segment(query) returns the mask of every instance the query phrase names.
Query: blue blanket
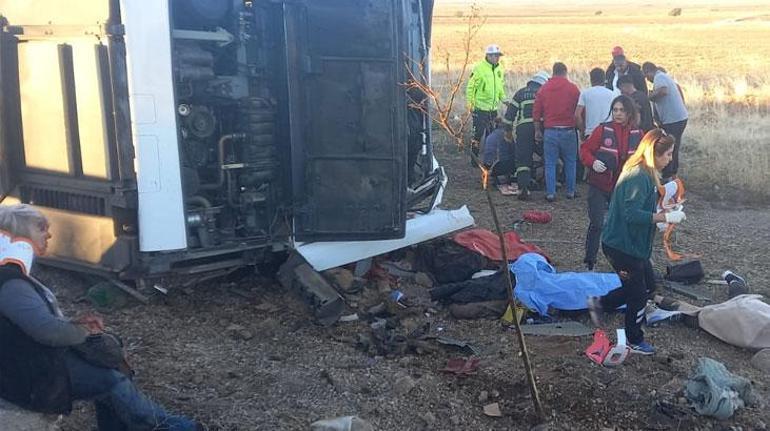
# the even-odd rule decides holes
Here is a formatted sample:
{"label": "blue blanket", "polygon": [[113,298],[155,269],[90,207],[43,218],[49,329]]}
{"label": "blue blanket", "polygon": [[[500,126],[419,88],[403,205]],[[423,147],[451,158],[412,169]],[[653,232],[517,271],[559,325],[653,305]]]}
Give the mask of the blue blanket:
{"label": "blue blanket", "polygon": [[543,256],[533,253],[527,253],[522,255],[513,263],[509,266],[516,279],[514,291],[515,297],[528,308],[537,311],[540,315],[547,316],[549,307],[561,310],[579,310],[587,308],[587,297],[592,296],[602,296],[622,285],[617,273],[597,273],[591,272],[579,273],[573,272],[557,273],[556,269],[546,261]]}

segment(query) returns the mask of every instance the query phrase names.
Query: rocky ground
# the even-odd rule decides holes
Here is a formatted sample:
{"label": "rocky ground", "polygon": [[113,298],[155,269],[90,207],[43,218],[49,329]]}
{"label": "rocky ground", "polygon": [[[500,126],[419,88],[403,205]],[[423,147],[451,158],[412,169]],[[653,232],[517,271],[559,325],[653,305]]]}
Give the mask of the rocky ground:
{"label": "rocky ground", "polygon": [[[240,279],[214,280],[183,289],[178,280],[157,280],[162,286],[171,288],[169,295],[154,294],[150,306],[129,305],[104,315],[109,327],[123,336],[141,388],[171,410],[195,416],[211,430],[307,430],[313,420],[358,414],[378,430],[529,430],[540,423],[534,414],[515,334],[496,319],[456,321],[441,306],[429,305],[399,312],[401,326],[411,330],[430,322],[430,331],[472,342],[480,351],[481,364],[476,374],[460,378],[440,372],[448,360],[464,353],[429,342],[415,352],[389,357],[373,355],[354,347],[358,334],[370,334],[370,322],[364,319],[324,328],[315,324],[302,300],[268,277],[249,275]],[[537,429],[568,430],[762,430],[770,424],[770,377],[749,365],[753,352],[727,345],[702,331],[674,321],[647,330],[647,337],[660,351],[655,357],[631,356],[623,366],[614,369],[598,367],[582,355],[591,337],[527,337],[528,343],[548,421]],[[741,207],[714,201],[706,194],[690,194],[687,206],[687,222],[678,229],[677,248],[700,255],[709,280],[717,277],[728,268],[746,276],[753,290],[770,296],[770,253],[770,213],[766,207]],[[549,210],[554,218],[550,224],[523,228],[521,235],[546,250],[559,270],[582,270],[582,243],[587,222],[584,199],[546,203],[539,191],[529,203],[496,194],[494,200],[503,223],[508,227],[527,209]],[[740,410],[726,422],[699,416],[683,402],[683,385],[699,357],[710,357],[724,363],[730,371],[750,379],[763,404]],[[480,227],[492,228],[485,197],[465,157],[453,151],[439,151],[451,180],[444,204],[445,208],[468,204]],[[82,275],[42,268],[38,276],[55,289],[67,311],[74,313],[91,307],[83,298],[91,282]],[[368,287],[352,299],[359,307],[381,300],[389,288],[397,287],[415,292],[426,288],[404,280],[401,285]],[[91,406],[81,402],[64,423],[64,430],[78,431],[95,429]],[[717,302],[727,299],[725,286],[702,284],[696,287]],[[483,407],[497,402],[501,417],[485,416]],[[659,270],[666,265],[658,245],[654,258]],[[590,325],[585,314],[570,317]],[[603,260],[599,270],[609,270]],[[619,315],[611,323],[621,325]]]}

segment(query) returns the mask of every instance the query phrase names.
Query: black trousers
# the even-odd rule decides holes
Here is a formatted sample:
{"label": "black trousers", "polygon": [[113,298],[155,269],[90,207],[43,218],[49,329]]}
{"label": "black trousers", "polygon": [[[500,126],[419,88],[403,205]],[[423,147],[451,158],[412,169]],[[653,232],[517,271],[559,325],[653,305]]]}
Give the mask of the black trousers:
{"label": "black trousers", "polygon": [[603,310],[614,310],[625,304],[626,308],[625,317],[625,331],[629,344],[640,344],[644,338],[644,334],[641,328],[645,318],[645,307],[648,294],[654,290],[654,273],[649,259],[640,259],[629,255],[602,243],[603,251],[614,270],[621,276],[622,287],[612,291],[599,299]]}
{"label": "black trousers", "polygon": [[592,185],[589,185],[587,198],[589,223],[588,229],[586,234],[584,263],[592,267],[596,264],[599,247],[602,229],[604,224],[604,220],[608,207],[610,201],[611,193],[605,192]]}
{"label": "black trousers", "polygon": [[534,123],[530,123],[519,124],[516,128],[516,145],[515,149],[517,182],[520,190],[528,190],[532,179],[534,166],[533,165],[533,155],[536,151],[535,142],[535,132]]}
{"label": "black trousers", "polygon": [[494,128],[494,120],[497,116],[497,111],[484,111],[476,109],[472,112],[473,130],[473,139],[471,145],[471,150],[478,156],[481,143],[487,134],[491,133]]}
{"label": "black trousers", "polygon": [[669,178],[674,176],[677,174],[679,165],[679,156],[682,137],[687,124],[687,118],[685,120],[669,124],[664,124],[662,127],[665,132],[673,137],[675,141],[672,161],[662,170],[662,178]]}

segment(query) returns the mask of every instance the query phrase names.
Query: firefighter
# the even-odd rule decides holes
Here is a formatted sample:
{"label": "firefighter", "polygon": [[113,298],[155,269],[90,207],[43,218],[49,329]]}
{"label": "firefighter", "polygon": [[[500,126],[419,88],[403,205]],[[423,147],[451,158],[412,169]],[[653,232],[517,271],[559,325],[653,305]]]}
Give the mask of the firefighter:
{"label": "firefighter", "polygon": [[[467,109],[472,113],[473,125],[473,138],[471,144],[471,151],[478,157],[480,144],[485,136],[493,130],[493,123],[498,114],[499,105],[505,98],[505,92],[504,71],[499,59],[503,55],[499,46],[494,44],[488,46],[485,51],[485,59],[475,65],[469,79],[466,89],[466,97]],[[472,157],[471,162],[475,165]]]}
{"label": "firefighter", "polygon": [[537,91],[550,79],[550,75],[543,70],[533,75],[526,85],[515,93],[506,111],[504,121],[515,129],[516,142],[515,149],[515,158],[517,162],[516,173],[520,200],[527,200],[530,196],[530,188],[532,179],[533,161],[534,152],[542,153],[535,147],[535,133],[532,115],[533,105]]}

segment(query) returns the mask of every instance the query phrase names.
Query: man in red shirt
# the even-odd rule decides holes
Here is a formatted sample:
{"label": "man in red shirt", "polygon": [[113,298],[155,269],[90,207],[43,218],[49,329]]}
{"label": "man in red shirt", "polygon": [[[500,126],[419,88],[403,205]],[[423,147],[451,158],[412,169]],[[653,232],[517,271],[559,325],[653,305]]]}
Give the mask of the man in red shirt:
{"label": "man in red shirt", "polygon": [[546,185],[546,200],[552,203],[555,199],[556,191],[556,167],[559,157],[563,160],[567,186],[567,199],[574,199],[576,195],[576,180],[577,138],[574,113],[579,99],[580,91],[577,86],[567,79],[567,68],[565,64],[558,62],[553,65],[553,76],[538,92],[536,96],[533,111],[533,119],[535,123],[535,139],[543,142]]}

